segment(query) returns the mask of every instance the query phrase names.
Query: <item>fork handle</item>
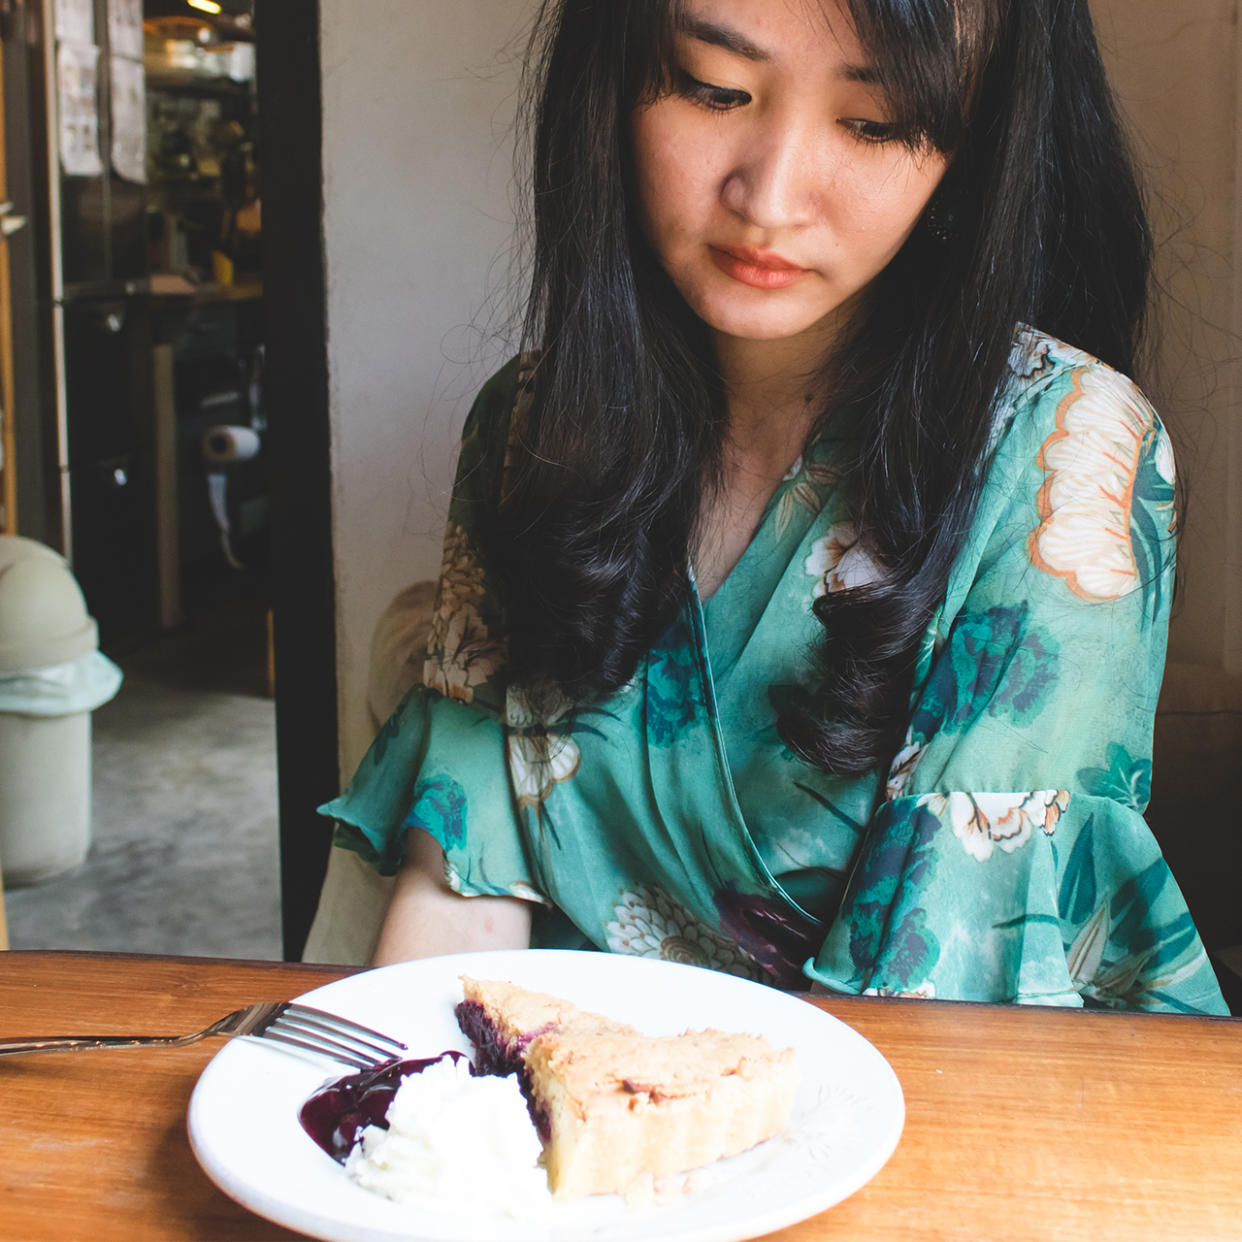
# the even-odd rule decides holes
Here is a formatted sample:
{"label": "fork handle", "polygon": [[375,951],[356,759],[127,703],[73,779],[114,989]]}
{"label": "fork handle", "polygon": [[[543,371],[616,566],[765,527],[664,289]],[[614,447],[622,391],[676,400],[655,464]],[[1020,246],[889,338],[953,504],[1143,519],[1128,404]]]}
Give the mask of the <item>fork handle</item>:
{"label": "fork handle", "polygon": [[188,1042],[184,1037],[172,1036],[98,1036],[84,1037],[0,1038],[0,1056],[57,1052],[160,1045],[168,1046]]}

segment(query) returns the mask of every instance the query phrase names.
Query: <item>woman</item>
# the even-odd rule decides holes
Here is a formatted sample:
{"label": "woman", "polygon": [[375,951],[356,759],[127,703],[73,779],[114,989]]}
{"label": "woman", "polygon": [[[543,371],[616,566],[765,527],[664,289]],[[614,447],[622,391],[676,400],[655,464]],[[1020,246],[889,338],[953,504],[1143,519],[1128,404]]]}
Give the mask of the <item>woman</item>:
{"label": "woman", "polygon": [[347,792],[326,809],[341,823],[337,841],[399,876],[374,961],[482,947],[569,944],[690,960],[786,986],[1006,1001],[1225,1011],[1214,977],[1181,897],[1142,819],[1174,566],[1173,471],[1167,435],[1130,380],[1146,297],[1149,239],[1083,1],[1060,0],[566,0],[544,6],[534,153],[535,250],[528,336],[535,347],[485,386],[465,427],[425,680],[383,729]]}

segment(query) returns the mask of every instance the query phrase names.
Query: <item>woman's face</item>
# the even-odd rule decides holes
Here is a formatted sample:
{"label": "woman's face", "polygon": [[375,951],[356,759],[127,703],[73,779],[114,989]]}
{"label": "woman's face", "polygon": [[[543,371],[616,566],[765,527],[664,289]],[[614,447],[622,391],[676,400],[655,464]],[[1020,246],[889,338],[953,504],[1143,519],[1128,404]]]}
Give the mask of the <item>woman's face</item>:
{"label": "woman's face", "polygon": [[754,340],[785,340],[801,336],[816,351],[829,344],[867,286],[898,252],[917,222],[946,170],[947,158],[929,145],[916,151],[896,140],[886,99],[838,0],[689,0],[677,42],[673,91],[635,111],[632,121],[635,186],[642,228],[653,251],[688,304],[718,335]]}

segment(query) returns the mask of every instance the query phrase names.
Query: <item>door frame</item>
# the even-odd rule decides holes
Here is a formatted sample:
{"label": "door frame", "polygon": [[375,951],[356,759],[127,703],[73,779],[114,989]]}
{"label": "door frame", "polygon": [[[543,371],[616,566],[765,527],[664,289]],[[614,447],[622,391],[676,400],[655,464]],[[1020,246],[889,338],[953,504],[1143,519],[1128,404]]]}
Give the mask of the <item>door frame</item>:
{"label": "door frame", "polygon": [[315,911],[331,844],[332,826],[315,809],[339,792],[338,727],[326,302],[323,227],[322,114],[319,0],[257,0],[255,7],[260,148],[268,429],[278,800],[283,952],[286,960],[299,960]]}

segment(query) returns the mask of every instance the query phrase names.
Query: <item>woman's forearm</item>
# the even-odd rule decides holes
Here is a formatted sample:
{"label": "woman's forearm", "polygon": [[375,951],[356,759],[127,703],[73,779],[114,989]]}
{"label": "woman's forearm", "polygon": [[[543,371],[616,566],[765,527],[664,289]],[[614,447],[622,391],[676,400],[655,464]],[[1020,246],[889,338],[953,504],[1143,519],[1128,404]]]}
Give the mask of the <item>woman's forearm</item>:
{"label": "woman's forearm", "polygon": [[439,844],[423,832],[412,832],[408,859],[398,875],[390,905],[371,959],[372,967],[417,958],[468,951],[529,947],[530,936],[530,911],[528,902],[508,897],[463,897],[451,891],[443,880],[443,856]]}

